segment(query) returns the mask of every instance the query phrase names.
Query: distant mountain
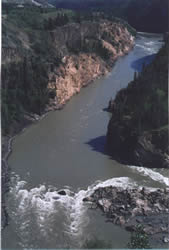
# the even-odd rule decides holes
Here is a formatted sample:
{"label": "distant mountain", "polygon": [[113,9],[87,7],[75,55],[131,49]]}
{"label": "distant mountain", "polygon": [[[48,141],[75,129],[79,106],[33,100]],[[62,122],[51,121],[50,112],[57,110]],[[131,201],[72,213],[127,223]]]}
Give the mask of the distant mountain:
{"label": "distant mountain", "polygon": [[136,0],[131,0],[126,10],[125,11],[125,16],[130,24],[138,30],[142,31],[155,32],[164,32],[168,30],[168,0],[140,0],[142,1]]}
{"label": "distant mountain", "polygon": [[168,31],[168,0],[2,0],[3,3],[11,3],[26,4],[30,3],[36,5],[41,6],[61,8],[82,11],[101,11],[108,12],[115,16],[122,18],[128,21],[130,25],[131,25],[136,29],[143,32],[162,33]]}
{"label": "distant mountain", "polygon": [[108,10],[113,7],[117,8],[116,7],[120,9],[123,8],[128,5],[131,1],[132,0],[48,0],[48,2],[54,5],[58,8],[66,8],[82,10],[96,9],[99,10]]}
{"label": "distant mountain", "polygon": [[48,0],[48,2],[58,8],[66,8],[70,9],[87,11],[90,10],[96,10],[112,12],[113,15],[126,19],[129,23],[131,25],[135,28],[140,31],[151,32],[164,32],[168,30],[168,0]]}
{"label": "distant mountain", "polygon": [[108,12],[115,16],[122,18],[128,21],[130,25],[131,25],[136,29],[143,32],[162,33],[168,31],[168,0],[2,0],[3,3],[11,3],[26,4],[30,3],[39,6],[52,7],[75,10],[80,11],[101,11]]}

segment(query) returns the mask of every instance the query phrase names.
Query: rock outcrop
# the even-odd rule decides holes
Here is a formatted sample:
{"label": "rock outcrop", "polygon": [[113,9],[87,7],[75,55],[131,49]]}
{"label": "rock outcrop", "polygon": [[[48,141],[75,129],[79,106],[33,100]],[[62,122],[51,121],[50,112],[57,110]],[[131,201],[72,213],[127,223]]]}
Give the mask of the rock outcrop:
{"label": "rock outcrop", "polygon": [[[25,23],[31,31],[32,35],[24,29],[18,28],[18,26],[13,24],[13,20],[3,19],[4,32],[3,37],[2,56],[3,66],[2,70],[3,82],[3,88],[10,86],[10,92],[14,86],[14,91],[23,87],[23,96],[31,95],[26,93],[25,86],[32,84],[33,79],[29,80],[24,86],[23,79],[17,78],[18,73],[16,72],[16,79],[15,84],[9,85],[13,81],[12,74],[19,69],[23,69],[27,67],[26,71],[30,70],[29,75],[35,74],[34,69],[37,63],[40,71],[44,71],[44,64],[49,79],[47,87],[42,83],[40,87],[44,96],[41,101],[41,103],[45,102],[38,115],[50,110],[59,109],[74,95],[78,93],[82,87],[87,85],[97,78],[108,73],[117,58],[129,52],[134,44],[134,35],[137,33],[126,22],[115,18],[111,20],[100,18],[92,21],[70,22],[62,26],[56,26],[51,29],[39,29],[32,27],[27,23]],[[24,111],[31,113],[36,113],[36,103],[32,104],[32,110],[28,110],[24,102],[20,105]],[[33,87],[30,85],[32,100],[37,99],[37,86]]]}
{"label": "rock outcrop", "polygon": [[110,222],[125,227],[128,231],[133,231],[137,228],[137,224],[142,224],[146,233],[151,234],[163,233],[167,234],[169,231],[168,217],[169,215],[169,189],[157,189],[141,188],[125,189],[118,187],[113,187],[112,186],[108,187],[98,188],[91,196],[84,199],[84,202],[88,202],[93,203],[104,212]]}
{"label": "rock outcrop", "polygon": [[117,58],[127,53],[134,45],[134,38],[124,24],[120,23],[113,23],[107,20],[101,20],[93,23],[87,21],[80,24],[70,24],[62,28],[62,31],[59,27],[52,35],[58,47],[61,48],[60,51],[62,58],[61,63],[54,71],[49,73],[49,81],[48,88],[56,91],[56,97],[52,100],[50,100],[50,104],[48,105],[48,109],[64,105],[74,94],[79,92],[81,88],[87,85],[97,78],[108,73],[110,71],[111,67]]}

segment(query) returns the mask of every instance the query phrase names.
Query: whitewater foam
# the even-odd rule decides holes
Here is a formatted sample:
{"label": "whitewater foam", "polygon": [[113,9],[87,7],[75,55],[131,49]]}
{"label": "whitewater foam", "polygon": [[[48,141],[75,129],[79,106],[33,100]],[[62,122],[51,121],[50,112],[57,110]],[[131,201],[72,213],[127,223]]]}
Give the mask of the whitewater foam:
{"label": "whitewater foam", "polygon": [[[152,54],[157,53],[158,49],[155,48],[149,43],[147,45],[145,42],[145,45],[137,44],[136,43],[136,47],[138,47],[142,49],[149,54]],[[150,47],[149,48],[150,45],[152,46]]]}
{"label": "whitewater foam", "polygon": [[153,180],[161,183],[167,185],[165,186],[169,186],[169,178],[164,176],[155,170],[154,170],[147,168],[143,167],[131,166],[127,166],[130,168],[134,171],[137,172],[143,176],[146,176]]}
{"label": "whitewater foam", "polygon": [[66,195],[60,195],[57,188],[52,188],[51,186],[48,188],[44,185],[27,190],[25,187],[27,183],[24,181],[20,181],[17,175],[17,184],[12,187],[10,193],[14,196],[13,199],[15,199],[15,214],[16,218],[20,218],[19,220],[21,224],[19,228],[23,230],[29,222],[29,218],[25,223],[25,217],[32,213],[35,215],[36,224],[39,225],[40,231],[45,237],[46,220],[47,222],[51,216],[59,216],[60,208],[62,211],[66,220],[64,223],[65,227],[64,231],[69,234],[76,236],[82,235],[84,227],[88,225],[89,219],[86,214],[88,207],[84,204],[83,199],[88,196],[90,196],[98,187],[114,186],[126,188],[127,187],[132,187],[136,185],[130,178],[126,177],[114,178],[104,181],[105,182],[98,181],[94,184],[90,186],[85,190],[80,190],[74,194],[68,187],[65,189]]}
{"label": "whitewater foam", "polygon": [[[66,195],[62,195],[57,192],[61,191],[57,187],[41,185],[32,189],[28,190],[26,181],[21,181],[17,175],[14,179],[14,184],[10,192],[12,203],[11,213],[9,213],[15,222],[18,234],[21,235],[22,240],[21,244],[25,246],[30,244],[28,237],[31,242],[32,236],[30,231],[28,236],[28,228],[34,227],[39,237],[42,237],[51,239],[51,234],[53,234],[52,239],[57,238],[60,232],[64,233],[68,238],[70,234],[70,239],[79,239],[80,243],[84,230],[89,223],[88,206],[83,201],[84,197],[89,197],[98,188],[111,186],[125,188],[123,189],[138,187],[138,183],[134,182],[130,177],[123,177],[113,178],[103,181],[97,181],[85,190],[80,190],[74,193],[69,186],[65,186],[63,190],[65,191]],[[132,170],[144,176],[147,176],[155,181],[157,181],[169,186],[169,178],[165,177],[161,174],[156,172],[153,170],[141,167],[129,166]],[[57,223],[57,231],[56,230],[55,223]],[[9,203],[9,208],[11,207]]]}
{"label": "whitewater foam", "polygon": [[[32,189],[28,190],[27,186],[27,182],[20,180],[19,175],[12,179],[14,184],[10,191],[10,195],[15,204],[11,211],[12,215],[17,222],[18,231],[22,231],[20,233],[26,239],[27,228],[29,227],[31,223],[35,224],[36,230],[38,234],[46,238],[48,234],[55,233],[56,235],[55,229],[49,228],[53,222],[61,219],[59,223],[61,223],[62,231],[71,237],[82,237],[84,228],[89,224],[89,218],[87,213],[88,207],[83,201],[84,197],[89,197],[97,189],[103,187],[114,186],[112,187],[131,188],[138,187],[138,183],[134,181],[128,177],[123,177],[113,178],[103,181],[97,181],[91,185],[85,190],[78,190],[77,192],[73,192],[69,186],[65,186],[63,190],[65,191],[66,195],[62,195],[58,193],[60,189],[56,187],[50,186],[41,185]],[[169,186],[169,178],[166,177],[159,173],[154,170],[141,167],[131,166],[127,166],[132,170],[140,175],[145,176],[155,181]]]}
{"label": "whitewater foam", "polygon": [[[14,220],[16,220],[18,229],[17,229],[25,240],[26,242],[27,236],[27,229],[31,223],[35,224],[36,230],[40,236],[46,238],[53,233],[55,235],[51,238],[56,237],[56,230],[54,225],[55,221],[57,221],[59,230],[61,226],[61,232],[63,232],[72,239],[82,238],[84,230],[89,223],[88,206],[83,202],[83,198],[91,196],[94,191],[99,188],[103,187],[114,186],[112,187],[131,188],[138,187],[138,182],[133,181],[130,177],[123,177],[113,178],[103,181],[97,181],[91,185],[85,190],[78,190],[77,192],[73,192],[69,186],[65,186],[63,190],[65,191],[66,195],[62,195],[57,192],[61,191],[57,187],[41,185],[32,189],[28,190],[27,186],[27,182],[21,180],[16,175],[13,187],[11,189],[10,193],[13,197],[13,201],[15,201],[15,209],[12,208],[12,212],[11,216],[14,216]],[[166,177],[159,173],[154,170],[141,167],[131,166],[127,166],[132,170],[140,175],[145,176],[155,181],[169,186],[169,178]],[[52,224],[54,227],[50,228]]]}

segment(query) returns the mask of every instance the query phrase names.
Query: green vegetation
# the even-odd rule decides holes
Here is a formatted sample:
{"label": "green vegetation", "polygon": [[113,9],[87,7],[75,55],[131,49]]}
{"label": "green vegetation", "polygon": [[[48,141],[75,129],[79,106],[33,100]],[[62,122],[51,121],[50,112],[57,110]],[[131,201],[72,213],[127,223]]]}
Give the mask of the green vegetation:
{"label": "green vegetation", "polygon": [[112,104],[112,116],[109,123],[107,135],[107,148],[110,154],[118,160],[129,164],[141,166],[163,168],[168,168],[168,100],[168,56],[169,44],[167,39],[164,45],[157,54],[152,62],[147,66],[142,66],[142,72],[136,73],[134,75],[134,80],[128,84],[128,87],[120,90],[117,94],[115,100]]}
{"label": "green vegetation", "polygon": [[48,30],[52,30],[56,28],[56,26],[62,26],[68,23],[69,21],[69,19],[67,15],[65,14],[59,14],[54,18],[49,17],[47,20],[45,18],[44,23],[44,29]]}
{"label": "green vegetation", "polygon": [[121,121],[127,116],[131,117],[133,126],[137,129],[137,133],[140,134],[144,131],[149,130],[160,128],[161,126],[165,126],[168,122],[168,51],[168,44],[167,42],[159,52],[153,62],[149,65],[143,68],[142,72],[138,74],[134,73],[134,81],[131,82],[126,89],[120,90],[116,97],[115,101],[116,105],[116,114]]}
{"label": "green vegetation", "polygon": [[144,231],[144,229],[142,225],[137,225],[136,231],[131,234],[131,237],[130,242],[129,242],[127,247],[130,249],[150,249],[150,246],[148,236]]}
{"label": "green vegetation", "polygon": [[[49,32],[46,32],[44,25],[45,21],[48,21],[46,15],[54,12],[45,8],[45,14],[42,8],[27,6],[22,9],[18,9],[17,7],[9,5],[7,9],[2,12],[6,12],[7,16],[3,17],[2,24],[2,45],[4,54],[2,58],[2,87],[1,91],[2,101],[2,134],[8,134],[12,132],[18,124],[22,124],[24,121],[24,117],[25,113],[30,112],[41,115],[43,113],[44,109],[50,98],[55,98],[55,93],[51,92],[47,89],[48,79],[48,73],[54,65],[56,67],[60,64],[61,56],[55,52],[56,50],[52,42],[52,39]],[[58,12],[56,16],[60,17]],[[61,15],[65,18],[65,14]]]}
{"label": "green vegetation", "polygon": [[40,62],[37,58],[33,58],[29,60],[25,57],[23,61],[17,63],[13,62],[8,65],[2,65],[2,88],[1,92],[2,100],[2,130],[5,134],[10,132],[11,124],[22,121],[24,116],[25,111],[29,112],[33,112],[41,115],[45,106],[48,101],[49,95],[47,88],[48,81],[48,77],[47,72],[45,68],[45,65]]}
{"label": "green vegetation", "polygon": [[[57,12],[55,8],[45,8],[33,7],[40,11],[44,16],[46,18],[55,18],[58,14],[55,12],[63,13],[63,9],[66,14],[71,18],[73,17],[75,12],[83,12],[85,16],[90,16],[90,13],[95,12],[101,12],[107,15],[111,16],[115,16],[121,18],[125,20],[133,27],[138,31],[160,33],[166,32],[168,29],[168,0],[140,0],[142,1],[136,0],[84,0],[60,0],[62,1],[54,0],[48,0],[47,2],[57,7]],[[8,14],[18,9],[16,4],[3,3],[2,6],[3,14]],[[27,4],[25,6],[30,8],[32,6]]]}
{"label": "green vegetation", "polygon": [[[24,114],[32,112],[41,115],[44,111],[45,107],[50,98],[55,98],[55,92],[47,90],[48,78],[50,73],[55,74],[55,71],[62,62],[63,57],[70,54],[77,54],[81,52],[90,53],[95,53],[104,60],[109,60],[110,57],[109,52],[103,45],[100,39],[94,34],[87,36],[83,40],[79,31],[80,24],[84,22],[89,25],[91,21],[97,32],[98,27],[98,23],[102,19],[109,20],[116,23],[120,23],[135,35],[135,30],[130,27],[126,22],[105,13],[99,12],[92,12],[74,11],[51,8],[43,8],[27,5],[19,9],[16,4],[3,4],[2,31],[2,119],[2,130],[3,134],[7,134],[11,132],[12,127],[23,122],[24,122]],[[105,31],[103,39],[108,39],[113,41],[112,37],[108,37]],[[123,46],[123,43],[118,46]],[[67,35],[65,37],[65,31]]]}

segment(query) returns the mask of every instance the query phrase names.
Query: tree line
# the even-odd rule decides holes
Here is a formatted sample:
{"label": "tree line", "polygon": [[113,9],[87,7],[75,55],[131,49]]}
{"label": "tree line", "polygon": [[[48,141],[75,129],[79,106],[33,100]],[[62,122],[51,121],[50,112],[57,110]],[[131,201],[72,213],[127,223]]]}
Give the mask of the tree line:
{"label": "tree line", "polygon": [[17,62],[13,62],[6,65],[2,65],[2,80],[1,95],[2,99],[1,110],[3,119],[2,120],[2,133],[5,134],[10,133],[10,129],[15,123],[20,122],[24,119],[25,112],[32,112],[40,115],[43,113],[45,106],[48,102],[50,94],[47,88],[48,81],[48,77],[46,67],[39,59],[34,57],[30,58],[24,57],[23,61]]}
{"label": "tree line", "polygon": [[58,17],[53,18],[49,17],[49,18],[44,20],[44,29],[48,30],[52,30],[56,28],[58,26],[62,26],[68,23],[69,21],[68,15],[64,13],[61,13],[60,15],[60,13],[56,16]]}

